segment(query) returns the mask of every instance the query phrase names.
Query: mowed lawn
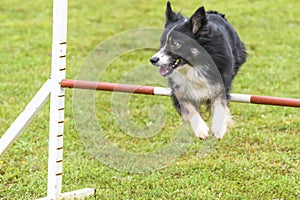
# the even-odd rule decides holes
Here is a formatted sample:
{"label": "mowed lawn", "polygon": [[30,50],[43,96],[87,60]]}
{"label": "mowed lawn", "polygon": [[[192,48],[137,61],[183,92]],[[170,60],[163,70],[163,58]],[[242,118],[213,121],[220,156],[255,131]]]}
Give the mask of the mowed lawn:
{"label": "mowed lawn", "polygon": [[[143,173],[132,173],[104,164],[86,151],[75,122],[73,107],[73,90],[67,90],[66,95],[63,182],[63,192],[89,187],[96,188],[96,196],[90,199],[300,199],[300,109],[296,108],[231,103],[230,108],[236,124],[221,141],[213,141],[206,153],[202,151],[207,142],[193,138],[186,152],[174,162],[170,162],[166,167]],[[224,13],[240,35],[246,46],[249,55],[247,62],[241,69],[233,84],[232,92],[283,97],[300,98],[300,0],[282,0],[248,1],[242,0],[222,1],[218,0],[204,1],[190,0],[192,1],[172,0],[174,10],[181,11],[186,16],[190,16],[199,6],[204,5],[209,10],[217,10]],[[4,133],[42,85],[50,77],[52,22],[52,1],[34,1],[9,0],[0,3],[0,137]],[[69,0],[67,52],[67,78],[74,79],[78,76],[82,65],[92,50],[99,44],[114,35],[131,29],[151,27],[163,27],[164,19],[165,1],[151,0],[153,1],[121,0],[105,1]],[[47,186],[47,174],[49,115],[49,104],[48,102],[34,120],[0,159],[0,199],[33,199],[46,196]],[[128,107],[132,124],[141,127],[151,124],[153,119],[148,116],[161,109],[151,110],[154,104],[163,108],[165,120],[161,131],[148,138],[140,138],[134,137],[121,130],[112,111],[112,93],[100,92],[95,95],[95,107],[101,129],[116,146],[129,152],[148,154],[157,151],[168,145],[179,125],[180,119],[173,108],[169,98],[131,95]],[[157,77],[157,83],[165,84],[155,68],[151,68],[148,61],[156,49],[141,49],[121,56],[109,65],[101,80],[117,82],[127,73],[139,66],[148,66],[152,76]],[[154,45],[159,47],[159,37]]]}

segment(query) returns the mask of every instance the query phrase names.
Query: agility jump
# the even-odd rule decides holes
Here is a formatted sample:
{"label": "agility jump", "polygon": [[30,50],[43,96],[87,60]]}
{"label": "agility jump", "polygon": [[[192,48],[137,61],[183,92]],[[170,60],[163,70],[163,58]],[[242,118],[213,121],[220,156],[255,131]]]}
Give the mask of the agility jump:
{"label": "agility jump", "polygon": [[[50,99],[50,119],[49,142],[48,175],[47,197],[43,199],[66,199],[83,198],[94,194],[96,189],[90,188],[86,188],[70,192],[62,193],[62,178],[63,174],[62,170],[63,156],[64,118],[65,88],[70,88],[87,89],[130,93],[165,96],[170,96],[171,90],[168,88],[120,84],[112,83],[96,82],[77,80],[66,80],[66,66],[67,22],[68,0],[53,0],[53,21],[52,56],[51,77],[48,79],[22,112],[0,139],[0,157],[14,140],[26,127],[46,102]],[[262,96],[239,94],[231,94],[231,101],[237,102],[283,106],[300,107],[300,99],[281,98]]]}
{"label": "agility jump", "polygon": [[[171,96],[171,89],[169,88],[158,87],[148,86],[144,86],[125,84],[120,84],[104,82],[95,82],[91,81],[75,80],[65,79],[60,82],[62,88],[69,88],[86,89],[93,90],[108,91],[117,92],[132,93],[149,95],[166,96]],[[300,107],[300,99],[286,98],[273,97],[267,96],[262,96],[242,94],[231,94],[231,98],[230,101],[235,102],[246,103],[257,104],[272,105],[277,106]]]}

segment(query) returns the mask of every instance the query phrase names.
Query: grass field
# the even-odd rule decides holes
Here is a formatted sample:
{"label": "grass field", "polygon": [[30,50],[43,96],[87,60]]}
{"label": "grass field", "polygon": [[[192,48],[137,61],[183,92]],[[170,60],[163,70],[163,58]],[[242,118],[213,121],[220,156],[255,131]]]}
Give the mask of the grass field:
{"label": "grass field", "polygon": [[[97,188],[97,195],[90,199],[300,199],[300,113],[298,108],[292,108],[232,103],[230,107],[236,126],[220,141],[214,143],[205,157],[200,150],[207,143],[193,138],[187,152],[164,168],[144,173],[131,173],[114,169],[110,165],[105,165],[86,151],[75,122],[72,107],[72,90],[67,90],[65,135],[64,144],[63,192],[88,187]],[[224,13],[239,33],[247,48],[249,56],[247,61],[234,81],[232,92],[285,97],[300,98],[300,36],[300,0],[254,0],[234,0],[227,2],[218,0],[194,1],[173,0],[173,9],[182,11],[185,16],[190,16],[198,6],[205,5],[207,9],[217,10]],[[51,58],[52,12],[52,1],[28,1],[12,0],[1,2],[0,7],[0,92],[0,137],[3,134],[50,75]],[[75,79],[88,55],[97,45],[113,35],[136,28],[155,27],[162,27],[164,22],[165,1],[152,0],[152,1],[122,0],[104,1],[69,0],[67,67],[67,78]],[[47,160],[49,117],[49,102],[11,147],[0,159],[0,199],[31,199],[46,196],[47,184]],[[147,153],[161,149],[171,140],[178,127],[179,118],[173,109],[169,97],[131,96],[129,106],[132,123],[140,128],[154,122],[150,117],[152,105],[158,105],[163,109],[165,120],[162,130],[153,137],[141,139],[128,135],[116,124],[111,105],[111,93],[96,93],[95,107],[101,129],[114,144],[127,151],[138,153]],[[155,52],[154,48],[136,51],[123,55],[112,63],[106,70],[102,80],[116,82],[136,66],[148,65],[148,59]],[[158,83],[165,84],[155,69],[151,69]],[[157,48],[160,41],[157,37]]]}

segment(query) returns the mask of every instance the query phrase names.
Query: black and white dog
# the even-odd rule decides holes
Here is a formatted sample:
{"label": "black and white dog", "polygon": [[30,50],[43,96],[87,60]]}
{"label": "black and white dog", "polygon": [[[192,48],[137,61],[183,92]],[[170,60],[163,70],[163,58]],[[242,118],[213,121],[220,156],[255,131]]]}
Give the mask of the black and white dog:
{"label": "black and white dog", "polygon": [[172,98],[173,104],[177,111],[182,117],[186,121],[190,124],[192,129],[197,137],[203,139],[207,138],[209,134],[209,129],[205,122],[201,117],[199,111],[200,104],[205,104],[209,106],[212,114],[212,121],[211,130],[214,136],[218,139],[222,138],[231,122],[231,118],[228,106],[230,95],[230,90],[232,81],[241,65],[246,61],[247,54],[244,45],[236,32],[226,19],[224,15],[214,11],[205,11],[204,7],[200,7],[190,18],[186,18],[179,13],[173,12],[170,1],[168,2],[165,14],[166,20],[165,29],[161,37],[161,43],[159,51],[150,59],[151,63],[159,68],[159,73],[164,77],[168,78],[170,87],[172,91]]}

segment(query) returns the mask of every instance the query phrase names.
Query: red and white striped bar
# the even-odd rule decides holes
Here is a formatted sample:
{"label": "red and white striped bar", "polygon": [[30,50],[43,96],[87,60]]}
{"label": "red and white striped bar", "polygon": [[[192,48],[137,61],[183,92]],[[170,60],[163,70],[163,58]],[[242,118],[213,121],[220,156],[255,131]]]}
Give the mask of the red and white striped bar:
{"label": "red and white striped bar", "polygon": [[66,79],[61,81],[61,87],[66,88],[70,88],[87,89],[92,90],[111,91],[118,92],[131,93],[142,94],[153,95],[166,96],[170,96],[171,92],[170,88],[156,87],[150,86],[128,85],[130,84],[120,84],[104,82],[83,81],[81,80],[66,80]]}
{"label": "red and white striped bar", "polygon": [[[120,92],[131,93],[151,95],[166,96],[171,96],[171,89],[169,88],[158,87],[148,86],[143,86],[126,84],[122,84],[103,82],[98,82],[78,80],[73,80],[65,79],[61,81],[61,87],[66,88],[72,88],[85,89],[94,90],[109,91]],[[261,96],[244,94],[231,94],[231,98],[230,101],[235,102],[246,103],[259,104],[279,106],[296,107],[300,107],[300,99],[285,98],[265,96]]]}
{"label": "red and white striped bar", "polygon": [[275,97],[265,96],[250,95],[244,94],[231,94],[231,101],[234,102],[250,103],[255,104],[259,104],[270,105],[281,106],[296,107],[300,107],[300,99],[286,98]]}

